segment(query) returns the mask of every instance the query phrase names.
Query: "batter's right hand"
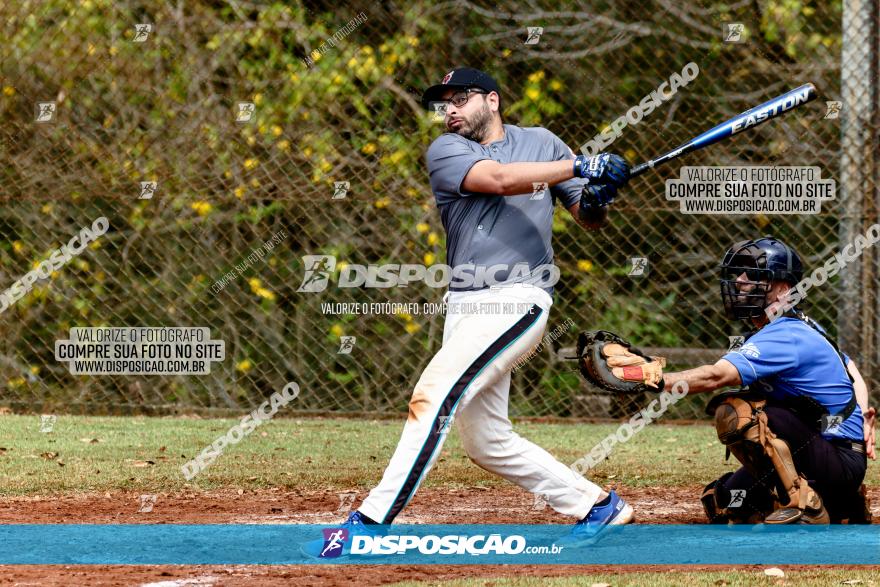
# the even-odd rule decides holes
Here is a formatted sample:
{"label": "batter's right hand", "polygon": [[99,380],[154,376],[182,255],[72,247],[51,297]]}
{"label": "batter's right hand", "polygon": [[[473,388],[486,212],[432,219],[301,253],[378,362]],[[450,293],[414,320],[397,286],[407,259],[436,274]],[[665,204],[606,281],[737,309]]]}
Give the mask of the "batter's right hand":
{"label": "batter's right hand", "polygon": [[583,155],[576,156],[574,164],[574,176],[588,179],[591,185],[609,185],[619,188],[625,186],[629,179],[631,166],[626,159],[618,155],[609,153],[602,153],[590,158]]}

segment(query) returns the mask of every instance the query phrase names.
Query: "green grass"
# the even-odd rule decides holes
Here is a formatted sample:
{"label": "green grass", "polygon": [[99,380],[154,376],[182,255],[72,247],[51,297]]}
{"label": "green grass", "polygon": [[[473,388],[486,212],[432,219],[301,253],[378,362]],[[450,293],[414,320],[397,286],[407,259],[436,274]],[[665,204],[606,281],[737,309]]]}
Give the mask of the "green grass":
{"label": "green grass", "polygon": [[[0,495],[32,495],[120,490],[177,491],[188,486],[179,468],[239,420],[228,419],[59,416],[52,432],[41,433],[39,416],[0,415],[0,479]],[[281,487],[305,490],[368,489],[377,483],[402,431],[403,421],[331,419],[276,419],[255,429],[251,435],[231,447],[193,481],[201,489]],[[672,425],[652,424],[615,450],[611,458],[587,475],[601,483],[609,481],[625,486],[704,484],[734,466],[723,461],[724,453],[710,425]],[[549,424],[527,422],[514,424],[517,432],[540,445],[570,465],[617,428],[612,424]],[[453,430],[438,463],[425,482],[425,487],[456,486],[503,486],[507,482],[478,468],[466,457]],[[879,481],[875,466],[869,469],[869,484]]]}
{"label": "green grass", "polygon": [[[782,585],[797,585],[801,587],[825,587],[829,585],[839,585],[846,581],[856,581],[856,583],[847,583],[867,586],[877,583],[877,569],[834,569],[820,568],[807,570],[785,571],[785,579],[766,576],[762,568],[753,570],[719,571],[698,571],[690,572],[678,570],[612,574],[608,573],[589,574],[589,570],[585,568],[583,575],[563,577],[480,578],[446,581],[441,584],[445,587],[471,587],[489,585],[496,587],[558,587],[571,585],[589,587],[596,584],[606,584],[616,587],[700,587],[715,585],[730,587],[768,587]],[[414,581],[393,584],[397,587],[423,585]]]}

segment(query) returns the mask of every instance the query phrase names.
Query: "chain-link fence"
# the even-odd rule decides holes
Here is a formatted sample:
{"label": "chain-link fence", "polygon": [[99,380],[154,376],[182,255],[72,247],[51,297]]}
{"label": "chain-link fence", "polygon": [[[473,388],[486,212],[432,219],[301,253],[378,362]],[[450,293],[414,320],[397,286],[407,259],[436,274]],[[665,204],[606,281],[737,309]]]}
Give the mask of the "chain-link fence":
{"label": "chain-link fence", "polygon": [[[675,369],[717,358],[740,328],[722,317],[716,267],[726,247],[738,240],[772,233],[795,246],[811,270],[878,220],[878,0],[820,3],[771,1],[730,3],[614,2],[587,9],[577,2],[417,2],[380,6],[375,3],[124,3],[42,1],[0,7],[2,148],[0,283],[6,289],[97,217],[107,217],[111,230],[11,304],[0,315],[0,401],[17,409],[99,412],[245,411],[293,380],[301,386],[297,409],[311,412],[404,412],[412,387],[441,341],[443,315],[427,313],[348,315],[333,313],[328,304],[350,302],[440,302],[443,292],[423,283],[386,289],[340,288],[335,279],[346,264],[445,263],[445,236],[427,179],[423,154],[442,129],[417,105],[420,92],[454,66],[470,65],[492,73],[501,84],[505,123],[549,128],[576,150],[691,61],[700,68],[698,77],[624,133],[607,149],[639,162],[666,151],[719,122],[807,81],[817,85],[817,102],[682,160],[687,165],[813,165],[838,182],[838,198],[815,215],[685,215],[664,198],[664,180],[679,176],[676,162],[632,181],[614,205],[609,225],[599,232],[584,232],[560,209],[554,223],[554,250],[561,273],[548,331],[570,320],[574,325],[515,374],[510,411],[519,416],[608,416],[631,408],[587,389],[559,350],[573,345],[579,329],[617,330],[643,345],[668,349]],[[226,359],[205,376],[72,376],[52,351],[74,326],[119,326],[205,326],[226,343]],[[841,339],[875,389],[880,377],[876,250],[870,250],[838,277],[811,292],[805,310]],[[307,254],[336,257],[335,272],[323,292],[301,292]],[[698,401],[678,404],[682,417],[702,416]],[[646,259],[644,275],[634,275],[634,258]]]}

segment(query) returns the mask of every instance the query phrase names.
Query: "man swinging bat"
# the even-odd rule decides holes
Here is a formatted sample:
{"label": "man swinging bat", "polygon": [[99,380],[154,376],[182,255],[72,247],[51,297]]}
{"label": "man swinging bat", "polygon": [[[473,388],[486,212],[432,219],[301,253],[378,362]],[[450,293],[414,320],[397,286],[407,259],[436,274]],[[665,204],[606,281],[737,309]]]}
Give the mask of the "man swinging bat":
{"label": "man swinging bat", "polygon": [[821,327],[796,307],[781,313],[788,300],[789,290],[803,278],[803,265],[796,252],[778,239],[766,237],[734,244],[726,253],[721,264],[721,295],[728,318],[742,320],[751,330],[744,343],[714,364],[674,373],[662,373],[662,362],[642,354],[614,335],[606,332],[582,334],[578,354],[584,376],[602,387],[627,392],[627,385],[658,391],[684,385],[691,395],[731,386],[747,386],[738,391],[720,393],[709,402],[707,412],[714,416],[718,438],[743,466],[706,485],[701,500],[711,523],[825,524],[831,522],[870,523],[863,482],[868,457],[874,458],[874,408],[868,408],[868,390],[854,362],[841,352]]}

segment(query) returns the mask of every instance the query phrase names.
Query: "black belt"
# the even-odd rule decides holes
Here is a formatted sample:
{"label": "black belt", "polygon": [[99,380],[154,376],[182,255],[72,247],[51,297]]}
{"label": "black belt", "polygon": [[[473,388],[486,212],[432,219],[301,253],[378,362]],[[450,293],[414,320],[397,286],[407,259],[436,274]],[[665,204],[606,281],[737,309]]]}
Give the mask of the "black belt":
{"label": "black belt", "polygon": [[864,441],[853,441],[846,439],[834,438],[829,440],[829,442],[834,445],[839,447],[848,449],[861,454],[866,454],[866,446]]}

